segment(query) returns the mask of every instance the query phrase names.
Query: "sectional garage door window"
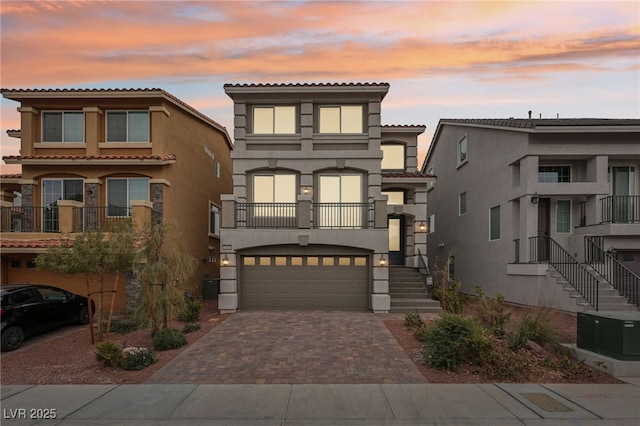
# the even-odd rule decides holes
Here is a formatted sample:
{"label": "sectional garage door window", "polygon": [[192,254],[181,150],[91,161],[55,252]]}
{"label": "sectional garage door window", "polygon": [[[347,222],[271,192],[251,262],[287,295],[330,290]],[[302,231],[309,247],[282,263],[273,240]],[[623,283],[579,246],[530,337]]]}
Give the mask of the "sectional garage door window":
{"label": "sectional garage door window", "polygon": [[242,257],[241,272],[241,309],[325,309],[348,310],[369,310],[369,260],[368,256],[346,255],[335,256],[255,255]]}

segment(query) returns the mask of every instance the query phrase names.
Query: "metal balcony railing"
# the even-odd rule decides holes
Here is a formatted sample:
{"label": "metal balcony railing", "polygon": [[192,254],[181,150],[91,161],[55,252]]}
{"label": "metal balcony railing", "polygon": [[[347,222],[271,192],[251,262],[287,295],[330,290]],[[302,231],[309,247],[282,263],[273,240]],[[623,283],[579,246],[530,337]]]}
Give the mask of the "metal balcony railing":
{"label": "metal balcony railing", "polygon": [[374,203],[312,203],[313,215],[313,228],[326,229],[365,229],[374,227]]}
{"label": "metal balcony railing", "polygon": [[598,311],[598,280],[584,265],[580,263],[555,241],[547,236],[529,237],[531,262],[539,263],[548,262],[582,297]]}
{"label": "metal balcony railing", "polygon": [[235,209],[236,227],[241,228],[298,228],[298,207],[297,203],[235,203]]}
{"label": "metal balcony railing", "polygon": [[623,296],[632,304],[637,307],[640,307],[640,278],[610,254],[603,249],[603,238],[599,237],[585,236],[585,261],[590,266],[608,282]]}
{"label": "metal balcony railing", "polygon": [[59,210],[57,206],[53,205],[52,206],[38,207],[32,206],[0,207],[0,232],[59,232]]}
{"label": "metal balcony railing", "polygon": [[640,196],[619,196],[613,195],[600,199],[602,218],[602,223],[640,223]]}

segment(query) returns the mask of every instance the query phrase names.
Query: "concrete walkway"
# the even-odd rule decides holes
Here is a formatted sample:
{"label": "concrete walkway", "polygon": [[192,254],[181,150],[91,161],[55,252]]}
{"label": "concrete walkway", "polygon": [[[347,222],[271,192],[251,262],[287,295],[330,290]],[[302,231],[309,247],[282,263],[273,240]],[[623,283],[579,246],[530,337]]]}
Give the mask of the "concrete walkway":
{"label": "concrete walkway", "polygon": [[[56,424],[61,425],[154,425],[353,425],[489,425],[496,426],[519,425],[600,425],[637,426],[640,422],[640,379],[630,379],[631,383],[612,385],[464,384],[370,384],[348,385],[233,385],[159,384],[137,385],[46,385],[32,386],[12,385],[2,386],[2,425]],[[56,419],[43,420],[47,415]]]}
{"label": "concrete walkway", "polygon": [[426,379],[400,346],[377,314],[362,312],[331,312],[329,316],[326,311],[248,311],[235,313],[196,342],[148,379],[146,383],[163,384],[328,384],[427,383]]}

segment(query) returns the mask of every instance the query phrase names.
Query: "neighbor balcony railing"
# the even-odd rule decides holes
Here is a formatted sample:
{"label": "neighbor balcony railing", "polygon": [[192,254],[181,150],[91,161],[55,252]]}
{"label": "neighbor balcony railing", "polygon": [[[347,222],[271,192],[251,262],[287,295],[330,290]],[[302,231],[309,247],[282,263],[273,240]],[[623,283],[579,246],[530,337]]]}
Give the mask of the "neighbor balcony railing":
{"label": "neighbor balcony railing", "polygon": [[59,210],[57,206],[47,206],[43,207],[27,206],[12,206],[10,207],[0,207],[0,232],[59,232]]}
{"label": "neighbor balcony railing", "polygon": [[640,223],[640,196],[618,196],[614,195],[603,198],[600,200],[602,217],[602,223]]}

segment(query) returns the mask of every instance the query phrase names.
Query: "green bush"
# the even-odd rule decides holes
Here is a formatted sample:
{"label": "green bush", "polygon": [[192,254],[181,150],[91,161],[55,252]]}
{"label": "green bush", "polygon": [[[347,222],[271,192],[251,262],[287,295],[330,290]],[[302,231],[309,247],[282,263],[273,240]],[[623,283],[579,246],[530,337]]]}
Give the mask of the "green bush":
{"label": "green bush", "polygon": [[493,343],[480,324],[471,318],[456,314],[444,313],[424,334],[422,353],[423,360],[429,365],[435,368],[455,371],[459,365],[466,361],[475,362],[485,357],[492,349]]}
{"label": "green bush", "polygon": [[99,343],[96,347],[96,360],[107,366],[120,367],[123,357],[122,348],[118,344],[112,341],[106,340]]}
{"label": "green bush", "polygon": [[178,320],[188,323],[194,323],[199,321],[203,305],[201,300],[196,297],[191,298],[186,299],[184,307],[178,316]]}
{"label": "green bush", "polygon": [[121,334],[126,334],[137,329],[135,323],[128,319],[120,318],[122,319],[116,319],[112,320],[111,324],[110,331]]}
{"label": "green bush", "polygon": [[125,352],[122,360],[121,367],[125,370],[141,370],[149,366],[157,361],[157,359],[151,350],[147,348],[132,348]]}
{"label": "green bush", "polygon": [[156,332],[153,336],[153,345],[156,350],[161,351],[179,348],[187,344],[186,336],[179,330],[171,328],[166,328]]}
{"label": "green bush", "polygon": [[183,335],[184,334],[188,334],[192,332],[194,332],[201,329],[201,327],[200,323],[188,323],[190,324],[185,324],[182,330]]}
{"label": "green bush", "polygon": [[424,326],[425,324],[424,320],[421,317],[419,313],[407,313],[405,317],[405,326],[411,330],[415,330],[420,328]]}

